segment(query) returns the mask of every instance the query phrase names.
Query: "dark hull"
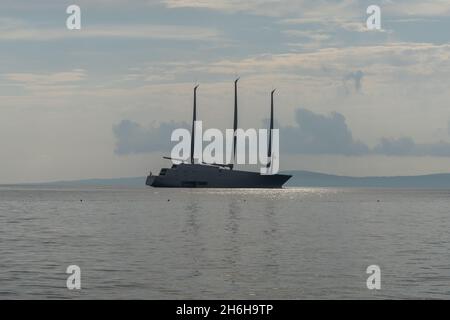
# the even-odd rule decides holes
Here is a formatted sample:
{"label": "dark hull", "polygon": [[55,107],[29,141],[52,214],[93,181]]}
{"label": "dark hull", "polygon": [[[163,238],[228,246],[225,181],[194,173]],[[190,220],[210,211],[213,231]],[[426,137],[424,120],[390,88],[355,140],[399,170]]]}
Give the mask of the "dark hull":
{"label": "dark hull", "polygon": [[214,166],[195,164],[182,164],[168,169],[163,169],[159,176],[153,176],[151,175],[147,177],[146,185],[159,188],[280,188],[292,177],[289,175],[262,175],[256,172],[251,172],[234,170],[230,170]]}

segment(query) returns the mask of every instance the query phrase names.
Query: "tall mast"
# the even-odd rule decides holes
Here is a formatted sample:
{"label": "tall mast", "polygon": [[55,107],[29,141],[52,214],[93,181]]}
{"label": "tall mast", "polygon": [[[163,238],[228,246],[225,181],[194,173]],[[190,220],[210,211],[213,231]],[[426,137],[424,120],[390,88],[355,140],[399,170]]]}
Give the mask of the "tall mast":
{"label": "tall mast", "polygon": [[195,138],[195,124],[197,117],[196,112],[197,114],[197,90],[199,86],[197,84],[194,89],[194,95],[193,114],[192,128],[191,135],[191,164],[194,164]]}
{"label": "tall mast", "polygon": [[274,94],[276,90],[275,88],[271,93],[271,103],[270,122],[269,138],[268,155],[268,159],[270,159],[267,165],[267,169],[268,168],[271,166],[272,156],[272,131],[274,127]]}
{"label": "tall mast", "polygon": [[233,162],[235,165],[236,161],[236,150],[237,138],[236,133],[238,125],[238,96],[237,98],[238,92],[238,82],[240,79],[241,78],[237,78],[235,81],[235,91],[234,110],[234,114],[233,137]]}

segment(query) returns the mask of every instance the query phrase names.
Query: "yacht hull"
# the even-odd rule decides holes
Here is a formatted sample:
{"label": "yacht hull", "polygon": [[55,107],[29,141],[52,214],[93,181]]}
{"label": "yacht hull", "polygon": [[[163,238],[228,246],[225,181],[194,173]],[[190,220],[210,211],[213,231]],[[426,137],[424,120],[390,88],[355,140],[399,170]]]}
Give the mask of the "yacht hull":
{"label": "yacht hull", "polygon": [[168,169],[163,169],[158,177],[151,175],[147,177],[146,185],[158,188],[280,188],[292,177],[289,175],[283,175],[279,174],[273,175],[262,175],[257,172],[251,172],[235,170],[231,170],[215,166],[196,164],[181,164]]}

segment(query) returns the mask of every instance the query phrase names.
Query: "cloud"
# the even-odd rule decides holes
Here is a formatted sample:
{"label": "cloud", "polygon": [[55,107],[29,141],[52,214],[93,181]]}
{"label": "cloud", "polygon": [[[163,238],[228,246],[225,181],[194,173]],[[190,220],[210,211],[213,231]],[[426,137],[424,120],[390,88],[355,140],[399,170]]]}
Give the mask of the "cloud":
{"label": "cloud", "polygon": [[360,92],[362,87],[362,82],[363,78],[365,75],[363,71],[359,70],[357,71],[351,72],[345,75],[344,78],[344,82],[346,85],[347,81],[352,81],[353,83],[354,88],[356,92]]}
{"label": "cloud", "polygon": [[188,128],[188,123],[164,122],[159,124],[159,126],[144,127],[133,121],[127,120],[123,120],[112,128],[116,139],[116,143],[115,154],[124,155],[146,153],[157,152],[155,151],[165,152],[169,150],[171,145],[170,141],[173,130],[180,128]]}
{"label": "cloud", "polygon": [[84,84],[87,77],[87,72],[83,69],[74,69],[72,70],[55,72],[51,73],[40,73],[20,72],[8,73],[0,75],[0,79],[5,79],[9,86],[10,90],[13,88],[20,90],[27,93],[27,95],[23,95],[24,98],[29,97],[33,99],[45,97],[46,98],[70,95],[72,95]]}
{"label": "cloud", "polygon": [[[346,123],[346,118],[336,111],[328,115],[318,114],[302,108],[296,110],[295,119],[297,124],[293,126],[280,126],[277,122],[276,127],[280,128],[280,151],[285,154],[298,155],[330,155],[353,156],[380,155],[398,157],[450,157],[450,143],[442,141],[431,143],[418,144],[411,137],[393,138],[381,138],[378,144],[372,148],[363,142],[354,138],[351,130]],[[189,129],[189,125],[185,122],[163,122],[156,126],[145,127],[133,121],[123,120],[112,128],[116,139],[116,145],[115,154],[123,155],[158,152],[168,152],[172,145],[170,140],[173,129],[184,128]],[[265,123],[262,127],[267,127]]]}
{"label": "cloud", "polygon": [[345,117],[342,114],[335,112],[328,116],[317,114],[305,109],[297,109],[295,118],[298,126],[290,126],[280,128],[280,142],[281,150],[287,153],[296,154],[322,154],[353,155],[362,155],[369,153],[369,147],[363,143],[354,139],[351,131],[347,126]]}
{"label": "cloud", "polygon": [[342,74],[348,73],[349,68],[356,70],[364,66],[365,72],[378,74],[398,76],[399,71],[405,74],[420,75],[429,74],[443,68],[439,65],[445,65],[449,62],[450,51],[450,45],[436,45],[425,43],[386,43],[382,45],[338,48],[323,48],[312,52],[273,54],[263,54],[241,59],[229,60],[221,60],[200,66],[195,70],[202,70],[212,73],[235,74],[237,69],[242,74],[273,73],[277,72],[316,75],[322,75],[326,77],[335,76],[342,79]]}
{"label": "cloud", "polygon": [[296,112],[296,118],[297,126],[281,127],[280,130],[281,136],[280,140],[281,150],[290,154],[322,154],[355,156],[370,155],[370,154],[390,156],[402,156],[423,157],[427,156],[436,157],[450,157],[450,143],[443,141],[432,143],[417,144],[411,137],[391,138],[381,138],[378,144],[372,149],[364,143],[354,138],[350,129],[347,125],[345,117],[342,114],[335,112],[328,116],[316,114],[305,109],[298,109]]}
{"label": "cloud", "polygon": [[[237,12],[242,11],[255,13],[269,15],[267,8],[270,7],[279,9],[281,7],[280,4],[282,1],[284,5],[288,5],[290,1],[282,0],[249,0],[245,1],[237,0],[216,0],[212,1],[208,0],[161,0],[168,8],[197,8],[206,9],[229,12]],[[274,10],[271,14],[275,14]]]}
{"label": "cloud", "polygon": [[299,16],[307,18],[315,17],[325,19],[336,16],[340,17],[344,16],[355,15],[361,6],[357,0],[341,0],[337,1],[321,0],[309,1],[311,0],[247,0],[245,1],[239,0],[162,0],[160,1],[169,8],[196,8],[213,10],[233,13],[238,12],[244,12],[258,15],[276,17],[297,17]]}
{"label": "cloud", "polygon": [[5,74],[4,76],[7,80],[19,83],[26,85],[52,85],[63,84],[85,80],[86,76],[86,71],[82,69],[73,69],[75,70],[61,72],[49,73],[10,73]]}
{"label": "cloud", "polygon": [[[336,0],[332,1],[326,0],[246,0],[248,1],[236,0],[161,0],[168,8],[198,8],[223,11],[228,12],[237,12],[241,11],[248,12],[255,14],[270,16],[295,16],[304,19],[331,19],[335,17],[343,17],[347,18],[352,17],[357,18],[365,14],[365,9],[374,2],[369,1],[353,0]],[[380,3],[383,13],[390,15],[425,16],[450,16],[450,3],[446,0],[385,0]]]}
{"label": "cloud", "polygon": [[[296,119],[298,126],[280,128],[281,136],[281,147],[283,152],[294,154],[324,154],[357,155],[366,154],[370,151],[366,145],[353,139],[352,134],[347,125],[344,116],[338,113],[334,113],[329,116],[320,115],[304,109],[298,109],[296,113]],[[116,154],[122,155],[142,153],[149,153],[157,151],[166,151],[170,150],[171,144],[170,138],[173,130],[180,128],[189,128],[187,123],[164,122],[159,124],[159,126],[144,127],[134,121],[124,120],[112,128],[116,139]]]}
{"label": "cloud", "polygon": [[151,25],[147,24],[137,25],[97,25],[82,27],[82,30],[68,30],[64,28],[53,28],[29,25],[16,20],[4,20],[0,25],[0,40],[7,41],[50,41],[66,39],[105,38],[120,38],[168,40],[185,41],[214,41],[223,40],[219,31],[212,28],[207,28],[191,26],[167,25]]}
{"label": "cloud", "polygon": [[442,157],[450,157],[450,143],[442,141],[436,143],[422,144],[417,144],[412,138],[408,137],[401,137],[403,138],[394,139],[382,138],[380,142],[372,151],[376,154],[380,154],[390,156],[416,156],[421,157],[425,156]]}
{"label": "cloud", "polygon": [[397,0],[391,2],[386,6],[391,13],[400,15],[413,16],[450,16],[450,2],[446,0]]}

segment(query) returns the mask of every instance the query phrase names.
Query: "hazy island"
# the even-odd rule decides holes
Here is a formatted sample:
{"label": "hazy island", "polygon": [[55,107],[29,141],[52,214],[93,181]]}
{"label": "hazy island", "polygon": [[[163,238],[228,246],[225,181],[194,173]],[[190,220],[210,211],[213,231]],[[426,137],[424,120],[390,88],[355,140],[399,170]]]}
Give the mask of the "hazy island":
{"label": "hazy island", "polygon": [[[435,174],[415,176],[370,177],[355,177],[334,175],[307,171],[284,171],[283,174],[290,174],[294,177],[284,186],[289,187],[342,187],[389,188],[435,188],[450,189],[450,174]],[[118,186],[141,187],[145,187],[145,177],[133,177],[129,178],[99,179],[94,179],[71,181],[63,181],[44,183],[47,185],[73,186]]]}

